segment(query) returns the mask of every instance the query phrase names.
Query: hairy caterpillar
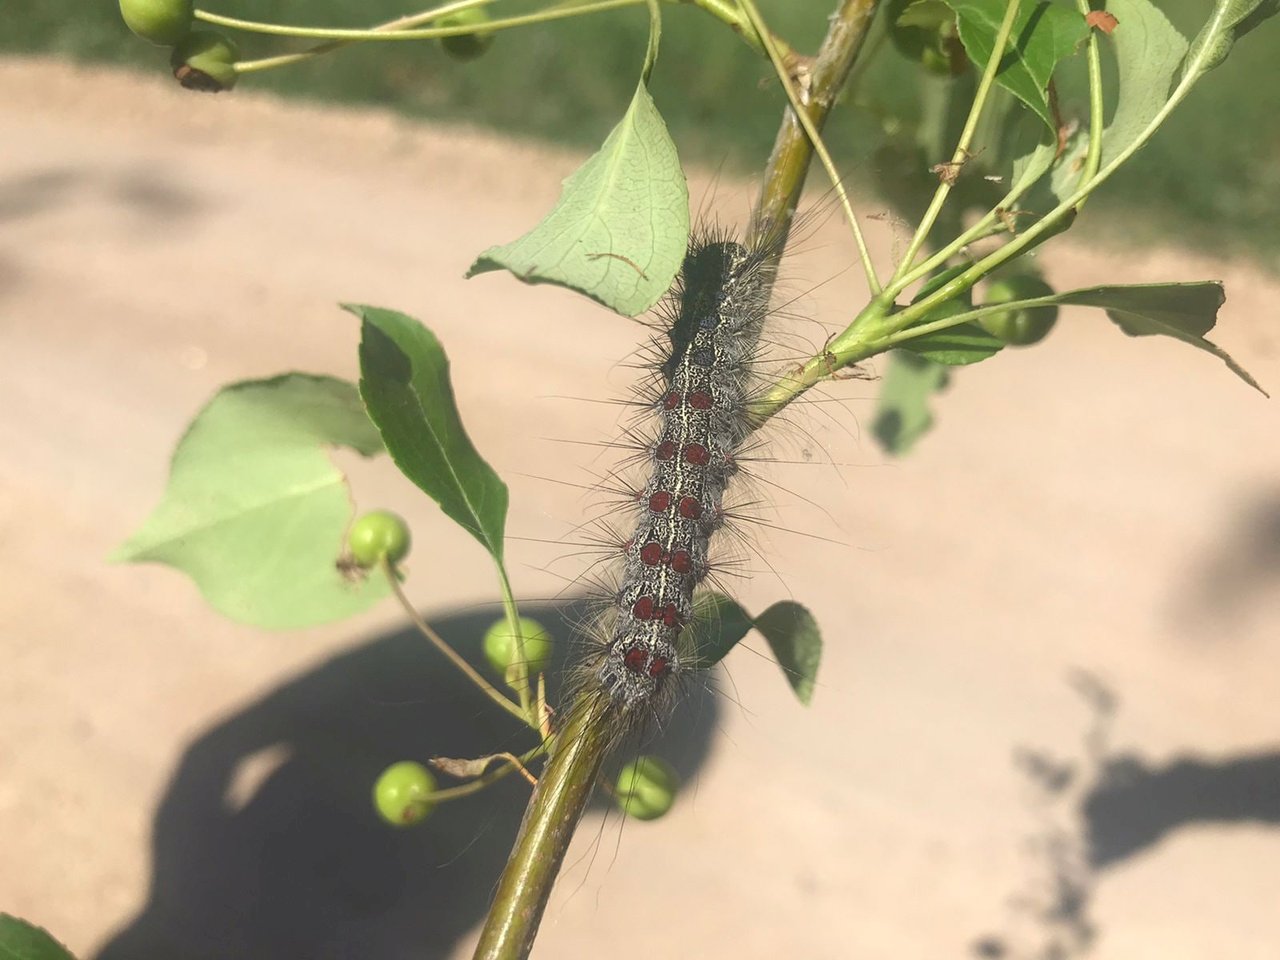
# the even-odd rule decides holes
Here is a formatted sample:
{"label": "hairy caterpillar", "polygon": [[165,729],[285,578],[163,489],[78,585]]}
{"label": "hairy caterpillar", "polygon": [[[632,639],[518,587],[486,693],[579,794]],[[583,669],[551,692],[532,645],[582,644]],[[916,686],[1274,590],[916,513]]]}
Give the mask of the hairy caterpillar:
{"label": "hairy caterpillar", "polygon": [[647,480],[635,495],[637,518],[622,548],[623,562],[617,588],[594,630],[599,639],[578,667],[577,689],[606,698],[621,729],[663,714],[673,702],[681,676],[693,666],[693,651],[680,649],[681,630],[694,618],[694,593],[711,572],[710,548],[713,535],[725,523],[724,494],[738,468],[737,455],[751,431],[749,404],[754,386],[752,371],[781,250],[767,243],[750,249],[719,230],[694,234],[677,280],[658,313],[667,328],[652,344],[658,359],[644,408],[657,416],[657,424],[641,453],[648,468]]}

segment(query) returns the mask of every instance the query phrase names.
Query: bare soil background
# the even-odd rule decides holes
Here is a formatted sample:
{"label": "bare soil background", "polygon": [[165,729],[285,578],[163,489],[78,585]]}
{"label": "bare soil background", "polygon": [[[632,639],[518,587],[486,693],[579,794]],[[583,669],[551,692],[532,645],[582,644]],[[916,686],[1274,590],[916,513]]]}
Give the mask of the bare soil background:
{"label": "bare soil background", "polygon": [[[191,417],[222,383],[294,369],[354,377],[357,327],[337,301],[394,305],[432,326],[450,354],[460,409],[476,444],[512,487],[512,568],[523,597],[560,597],[584,567],[565,542],[585,511],[580,488],[612,466],[612,453],[555,440],[602,441],[618,436],[618,409],[588,400],[625,395],[642,329],[568,293],[495,276],[461,279],[474,253],[535,223],[579,157],[457,128],[423,127],[388,115],[287,106],[245,91],[215,98],[184,95],[164,80],[35,59],[0,60],[0,446],[0,907],[48,926],[81,956],[132,957],[466,957],[522,798],[514,786],[480,814],[442,809],[420,833],[380,833],[364,804],[369,770],[403,757],[377,730],[452,737],[473,723],[470,703],[394,681],[410,648],[394,605],[329,628],[273,635],[221,621],[177,572],[103,562],[160,498],[169,454]],[[673,815],[654,825],[591,817],[550,907],[536,954],[545,957],[1043,957],[1055,941],[1072,953],[1092,929],[1097,958],[1274,958],[1280,925],[1280,412],[1209,357],[1177,343],[1129,340],[1095,313],[1069,309],[1047,344],[959,372],[938,405],[938,427],[907,460],[886,461],[867,435],[875,384],[835,383],[778,440],[776,524],[827,539],[762,529],[739,598],[754,610],[787,595],[811,606],[828,641],[814,706],[804,711],[766,658],[739,650],[691,716],[682,763],[693,779]],[[1093,250],[1056,243],[1044,257],[1054,285],[1222,278],[1229,296],[1214,338],[1270,388],[1280,388],[1279,284],[1242,268],[1165,249]],[[409,589],[428,616],[475,638],[496,595],[485,557],[385,463],[348,463],[360,506],[390,506],[410,517],[416,537]],[[788,264],[795,332],[815,344],[850,318],[862,296],[847,240],[833,219]],[[732,222],[749,206],[749,184],[691,184]],[[882,223],[873,236],[882,265],[896,238]]]}

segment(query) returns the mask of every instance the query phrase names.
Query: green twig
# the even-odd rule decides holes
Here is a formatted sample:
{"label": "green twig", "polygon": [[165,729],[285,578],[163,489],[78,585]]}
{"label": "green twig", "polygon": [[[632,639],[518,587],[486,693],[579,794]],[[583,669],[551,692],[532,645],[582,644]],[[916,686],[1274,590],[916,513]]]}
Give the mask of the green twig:
{"label": "green twig", "polygon": [[504,761],[501,765],[463,784],[436,791],[422,798],[427,801],[439,803],[457,799],[472,795],[514,772],[518,771],[528,775],[525,765],[545,753],[549,745],[544,742],[516,758],[509,755],[496,757]]}
{"label": "green twig", "polygon": [[[994,84],[1017,16],[1020,0],[1009,0],[1004,16],[996,36],[993,49],[974,96],[973,102],[949,164],[951,169],[958,170],[969,160],[971,144],[989,94]],[[955,176],[940,176],[940,181],[928,208],[922,218],[894,275],[891,285],[911,270],[915,258],[926,242],[954,184]]]}

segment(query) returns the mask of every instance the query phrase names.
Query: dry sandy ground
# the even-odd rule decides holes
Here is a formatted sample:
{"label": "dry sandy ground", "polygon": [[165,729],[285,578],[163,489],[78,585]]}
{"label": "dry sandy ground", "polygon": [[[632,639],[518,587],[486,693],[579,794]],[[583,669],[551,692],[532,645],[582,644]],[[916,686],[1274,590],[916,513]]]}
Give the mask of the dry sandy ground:
{"label": "dry sandy ground", "polygon": [[[590,821],[546,918],[540,957],[914,958],[1036,956],[1093,924],[1100,959],[1275,958],[1280,929],[1280,409],[1234,379],[1217,360],[1174,343],[1130,341],[1093,313],[1069,311],[1048,344],[961,372],[940,405],[939,427],[909,460],[887,463],[866,434],[874,386],[845,381],[783,449],[813,464],[781,469],[777,522],[835,542],[766,531],[757,539],[773,568],[744,584],[741,598],[754,609],[789,594],[812,606],[828,647],[813,709],[800,709],[770,663],[743,650],[731,657],[709,749],[683,804],[655,826]],[[189,97],[156,79],[14,59],[0,64],[0,586],[0,906],[53,928],[82,956],[92,956],[145,905],[156,855],[170,865],[151,891],[170,936],[113,956],[218,956],[329,957],[467,956],[494,865],[488,860],[448,930],[403,942],[396,931],[434,895],[408,882],[361,901],[370,878],[352,876],[328,947],[306,939],[336,909],[309,891],[288,905],[257,893],[234,924],[284,911],[293,933],[250,942],[205,929],[227,889],[202,889],[201,831],[151,834],[162,796],[181,814],[183,771],[200,767],[198,744],[339,655],[403,627],[392,606],[336,627],[274,635],[223,622],[177,572],[103,563],[159,498],[170,450],[191,416],[222,382],[294,369],[353,375],[356,327],[334,304],[347,299],[400,307],[430,323],[451,353],[458,400],[476,444],[512,485],[513,564],[522,595],[554,596],[581,565],[533,538],[565,539],[582,511],[580,484],[610,456],[548,438],[594,441],[616,435],[616,409],[576,400],[624,393],[639,328],[569,294],[496,276],[460,279],[474,252],[519,234],[548,207],[576,158],[466,131],[416,126],[390,116],[289,107],[245,93]],[[1280,390],[1279,284],[1248,269],[1160,249],[1132,257],[1066,246],[1048,253],[1046,268],[1057,285],[1222,277],[1230,292],[1217,338],[1265,384]],[[410,588],[430,617],[461,617],[495,595],[483,555],[382,463],[353,469],[360,503],[393,506],[412,518],[418,543]],[[845,242],[831,225],[792,266],[794,282],[804,311],[834,330],[860,297]],[[209,803],[228,816],[255,807],[291,745],[265,742]],[[1022,748],[1076,760],[1076,777],[1050,800],[1014,759]],[[1071,685],[1077,670],[1095,675],[1116,697],[1108,714]],[[432,820],[439,837],[478,829],[445,810]],[[453,894],[438,861],[402,866]],[[718,186],[729,216],[747,207],[747,187]],[[377,717],[388,699],[357,689],[356,711]],[[468,847],[459,841],[444,861],[465,872]],[[340,816],[304,852],[348,829]],[[250,849],[242,884],[264,882]],[[893,241],[883,230],[874,237],[885,263]],[[487,831],[503,846],[510,819]]]}

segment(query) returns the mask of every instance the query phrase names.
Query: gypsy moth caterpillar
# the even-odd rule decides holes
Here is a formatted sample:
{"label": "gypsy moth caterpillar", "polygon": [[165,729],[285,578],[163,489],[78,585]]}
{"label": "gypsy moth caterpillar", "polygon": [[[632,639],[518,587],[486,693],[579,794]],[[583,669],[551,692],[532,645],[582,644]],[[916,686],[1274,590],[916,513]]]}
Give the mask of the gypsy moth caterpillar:
{"label": "gypsy moth caterpillar", "polygon": [[657,313],[664,327],[651,344],[654,361],[642,408],[656,419],[651,434],[638,445],[647,480],[634,494],[634,522],[622,545],[621,571],[606,607],[592,629],[597,638],[576,668],[575,693],[603,698],[620,734],[645,720],[663,716],[674,700],[682,675],[694,667],[697,654],[681,648],[681,632],[694,618],[694,594],[711,573],[711,540],[725,522],[724,495],[739,467],[738,456],[753,429],[750,411],[756,380],[753,370],[781,250],[770,243],[748,248],[718,228],[695,232],[678,278]]}

